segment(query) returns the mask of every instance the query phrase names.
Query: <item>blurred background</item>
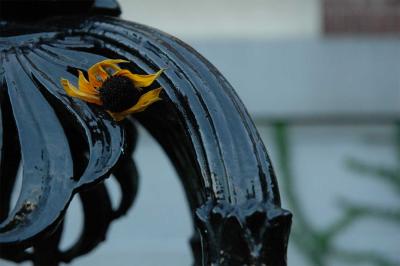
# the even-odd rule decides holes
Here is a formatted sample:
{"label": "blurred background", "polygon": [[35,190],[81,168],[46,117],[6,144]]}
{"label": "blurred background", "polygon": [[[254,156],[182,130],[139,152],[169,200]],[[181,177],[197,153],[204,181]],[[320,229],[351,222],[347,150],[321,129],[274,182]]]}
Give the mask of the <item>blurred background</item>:
{"label": "blurred background", "polygon": [[[396,0],[176,0],[119,0],[123,12],[122,18],[155,27],[176,36],[194,47],[216,66],[235,88],[254,120],[269,152],[278,177],[284,207],[295,213],[288,255],[288,266],[400,266],[400,1]],[[89,255],[76,260],[72,265],[163,265],[186,266],[192,263],[188,241],[192,232],[189,212],[180,183],[168,159],[157,143],[142,129],[135,157],[140,173],[139,193],[134,206],[127,216],[113,223],[106,242]],[[74,200],[66,219],[67,237],[62,241],[65,248],[75,240],[80,229],[80,204]],[[108,188],[117,194],[117,185],[107,181]]]}

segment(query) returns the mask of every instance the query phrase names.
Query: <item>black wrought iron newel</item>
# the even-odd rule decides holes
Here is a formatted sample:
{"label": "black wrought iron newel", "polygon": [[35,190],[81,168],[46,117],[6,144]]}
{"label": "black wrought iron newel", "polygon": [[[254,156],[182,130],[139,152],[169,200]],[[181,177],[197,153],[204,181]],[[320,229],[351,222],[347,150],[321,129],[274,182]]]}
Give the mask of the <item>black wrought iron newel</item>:
{"label": "black wrought iron newel", "polygon": [[[135,124],[140,123],[150,132],[165,150],[179,173],[192,213],[194,232],[191,242],[196,265],[257,265],[286,266],[286,252],[291,219],[291,214],[281,208],[276,178],[265,148],[245,108],[225,78],[205,59],[186,44],[167,34],[146,26],[118,19],[119,6],[112,0],[82,0],[78,1],[1,1],[0,40],[1,165],[0,170],[0,255],[3,259],[19,262],[30,260],[36,265],[56,265],[61,262],[67,262],[90,251],[103,240],[111,222],[127,212],[135,197],[138,176],[132,156],[137,134]],[[77,242],[68,250],[60,251],[59,244],[63,229],[63,217],[73,195],[79,196],[84,212],[84,228]],[[120,205],[114,210],[102,179],[112,177],[119,183],[122,194]],[[14,208],[10,209],[10,201],[19,168],[23,169],[20,194]],[[118,92],[106,96],[105,87]],[[121,99],[131,99],[122,106]],[[110,59],[117,60],[98,66]],[[142,84],[140,78],[148,80]]]}

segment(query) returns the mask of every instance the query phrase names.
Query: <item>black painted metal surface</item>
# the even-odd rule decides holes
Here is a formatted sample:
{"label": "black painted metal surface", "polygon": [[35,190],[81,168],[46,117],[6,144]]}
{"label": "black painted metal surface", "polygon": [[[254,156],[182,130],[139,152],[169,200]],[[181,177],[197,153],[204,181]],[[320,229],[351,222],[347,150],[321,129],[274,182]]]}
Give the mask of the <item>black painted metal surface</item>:
{"label": "black painted metal surface", "polygon": [[[76,81],[78,69],[85,70],[93,64],[106,58],[124,58],[130,61],[128,68],[136,72],[153,72],[162,68],[167,69],[157,81],[163,88],[162,100],[134,118],[147,128],[166,151],[178,171],[192,211],[195,233],[191,241],[197,265],[257,265],[286,266],[286,251],[291,218],[290,213],[280,208],[280,199],[274,172],[263,144],[245,108],[227,81],[209,62],[187,45],[169,35],[149,27],[106,16],[77,16],[62,14],[62,17],[47,17],[33,24],[15,20],[11,22],[5,16],[1,22],[0,53],[1,66],[0,71],[2,127],[0,132],[2,137],[0,192],[1,202],[0,207],[0,256],[15,261],[31,260],[38,264],[56,264],[61,261],[68,261],[93,249],[104,237],[111,221],[126,212],[132,203],[136,192],[136,171],[131,156],[136,138],[134,122],[130,119],[117,124],[99,107],[68,97],[58,82],[61,77]],[[62,227],[62,218],[74,193],[78,193],[84,208],[85,229],[76,245],[66,252],[61,252],[58,248]],[[117,211],[112,209],[109,197],[101,181],[112,173],[122,187],[123,199]],[[23,170],[22,188],[15,208],[9,212],[10,196],[20,162]],[[31,245],[35,246],[33,254],[24,250]],[[50,248],[54,256],[47,256]]]}

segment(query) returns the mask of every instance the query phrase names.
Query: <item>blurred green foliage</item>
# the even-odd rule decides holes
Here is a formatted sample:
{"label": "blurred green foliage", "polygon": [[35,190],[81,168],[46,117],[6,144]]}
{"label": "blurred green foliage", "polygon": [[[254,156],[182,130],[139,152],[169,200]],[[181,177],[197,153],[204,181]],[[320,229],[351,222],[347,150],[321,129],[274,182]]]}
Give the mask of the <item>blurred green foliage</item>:
{"label": "blurred green foliage", "polygon": [[[273,124],[275,142],[277,146],[277,164],[280,169],[280,185],[283,190],[282,193],[287,201],[288,207],[293,213],[294,217],[293,226],[291,236],[291,241],[305,257],[311,266],[327,266],[332,258],[338,261],[342,261],[352,265],[364,264],[366,263],[377,266],[399,266],[400,262],[393,261],[386,256],[375,251],[353,251],[337,247],[334,242],[335,238],[355,222],[360,219],[372,217],[380,219],[391,220],[400,226],[400,208],[394,209],[390,209],[385,206],[366,206],[344,200],[339,200],[343,211],[341,217],[323,229],[315,228],[309,217],[305,216],[299,195],[294,182],[295,176],[291,169],[292,161],[290,147],[290,142],[288,126],[284,123],[277,122]],[[381,182],[387,184],[390,189],[394,189],[400,198],[400,122],[395,127],[394,146],[396,150],[397,158],[397,162],[395,166],[390,168],[378,165],[371,165],[354,158],[349,159],[346,163],[347,167],[351,170],[361,174],[365,177],[375,178]]]}

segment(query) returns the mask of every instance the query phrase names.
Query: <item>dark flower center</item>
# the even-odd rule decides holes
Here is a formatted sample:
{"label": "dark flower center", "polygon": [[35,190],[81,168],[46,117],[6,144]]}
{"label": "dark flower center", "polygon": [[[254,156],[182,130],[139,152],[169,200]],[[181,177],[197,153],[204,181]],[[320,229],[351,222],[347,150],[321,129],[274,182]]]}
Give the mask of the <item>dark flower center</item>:
{"label": "dark flower center", "polygon": [[105,80],[103,84],[99,89],[100,97],[102,101],[104,108],[112,112],[121,112],[128,109],[136,104],[141,95],[140,91],[136,88],[134,86],[132,82],[129,78],[120,76],[112,76]]}

